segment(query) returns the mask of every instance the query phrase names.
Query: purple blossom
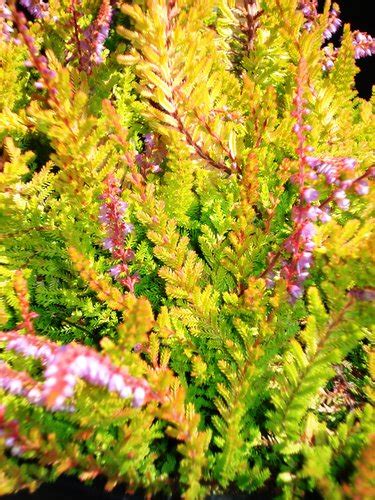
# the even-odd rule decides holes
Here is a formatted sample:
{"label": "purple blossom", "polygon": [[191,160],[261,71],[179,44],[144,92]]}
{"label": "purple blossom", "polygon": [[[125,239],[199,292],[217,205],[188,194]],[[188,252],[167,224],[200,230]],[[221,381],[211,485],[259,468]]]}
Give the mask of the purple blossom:
{"label": "purple blossom", "polygon": [[318,191],[316,189],[312,188],[305,188],[302,194],[304,199],[309,203],[318,199],[319,195]]}
{"label": "purple blossom", "polygon": [[357,194],[362,195],[367,195],[369,192],[369,185],[367,181],[365,180],[361,180],[354,185],[354,188]]}
{"label": "purple blossom", "polygon": [[339,29],[342,23],[339,17],[340,12],[336,9],[332,8],[330,12],[329,11],[328,24],[324,31],[323,35],[326,40],[330,39],[335,32]]}
{"label": "purple blossom", "polygon": [[47,3],[42,0],[20,0],[20,4],[27,9],[30,14],[36,18],[44,18],[48,16],[48,3]]}
{"label": "purple blossom", "polygon": [[120,198],[121,189],[120,191],[118,180],[111,174],[106,180],[106,190],[100,198],[104,201],[99,211],[99,220],[108,235],[103,241],[103,245],[105,249],[110,251],[113,258],[120,262],[110,269],[110,274],[125,287],[133,293],[135,284],[139,281],[139,277],[135,274],[130,278],[129,271],[128,262],[134,258],[134,253],[132,249],[126,247],[126,237],[134,230],[133,225],[123,219],[129,205]]}
{"label": "purple blossom", "polygon": [[328,212],[327,210],[321,210],[319,217],[319,218],[322,223],[326,223],[330,221],[331,220],[331,216]]}
{"label": "purple blossom", "polygon": [[133,399],[133,406],[135,407],[139,407],[143,405],[146,393],[145,394],[145,390],[141,387],[137,387],[134,392]]}
{"label": "purple blossom", "polygon": [[315,236],[316,232],[316,228],[314,224],[310,222],[305,223],[302,228],[300,233],[302,238],[306,240],[310,240],[311,239]]}
{"label": "purple blossom", "polygon": [[110,274],[115,278],[117,278],[121,272],[121,267],[120,265],[116,265],[110,269]]}
{"label": "purple blossom", "polygon": [[375,39],[370,35],[364,32],[361,32],[357,30],[353,32],[353,44],[355,52],[355,58],[357,59],[361,58],[375,54]]}
{"label": "purple blossom", "polygon": [[342,199],[340,199],[336,201],[337,206],[343,210],[348,210],[350,206],[350,200],[346,198]]}
{"label": "purple blossom", "polygon": [[110,0],[103,0],[97,17],[84,31],[82,35],[82,39],[79,42],[79,47],[81,55],[80,62],[81,67],[88,73],[92,72],[93,67],[103,62],[102,54],[104,49],[104,44],[107,38],[108,38],[109,30],[112,18],[112,8]]}
{"label": "purple blossom", "polygon": [[288,291],[292,298],[295,299],[301,298],[303,294],[303,289],[301,285],[300,285],[293,284],[288,287]]}
{"label": "purple blossom", "polygon": [[103,240],[103,247],[108,250],[112,251],[115,247],[115,244],[113,239],[108,237]]}
{"label": "purple blossom", "polygon": [[160,164],[163,160],[165,156],[165,148],[160,142],[159,138],[151,133],[149,133],[144,136],[144,143],[145,147],[143,152],[136,155],[135,160],[138,166],[143,177],[145,177],[150,173],[157,173],[161,172]]}
{"label": "purple blossom", "polygon": [[312,262],[313,256],[311,252],[304,251],[299,257],[297,260],[297,264],[300,268],[301,269],[309,268],[310,267]]}
{"label": "purple blossom", "polygon": [[308,207],[306,212],[306,216],[309,220],[314,221],[319,220],[317,219],[321,217],[322,210],[319,207],[315,206],[312,206]]}
{"label": "purple blossom", "polygon": [[12,14],[5,2],[5,0],[0,0],[0,37],[3,36],[4,40],[8,42],[11,40],[11,36],[14,30],[10,23],[11,23],[12,19]]}
{"label": "purple blossom", "polygon": [[346,194],[344,190],[338,190],[334,192],[334,196],[336,200],[342,200],[346,198]]}

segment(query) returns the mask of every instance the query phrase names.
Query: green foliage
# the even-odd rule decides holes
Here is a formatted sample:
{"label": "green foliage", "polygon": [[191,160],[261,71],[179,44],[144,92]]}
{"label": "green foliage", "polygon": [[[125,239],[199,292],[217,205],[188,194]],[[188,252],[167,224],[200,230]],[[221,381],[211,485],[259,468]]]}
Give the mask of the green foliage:
{"label": "green foliage", "polygon": [[[76,410],[69,412],[47,410],[13,394],[0,377],[0,494],[35,488],[68,472],[87,482],[99,475],[106,477],[108,491],[121,484],[129,491],[197,499],[213,494],[255,493],[266,497],[291,499],[318,493],[326,499],[373,498],[371,461],[374,390],[374,280],[373,195],[358,196],[350,192],[351,208],[345,213],[331,203],[331,221],[316,225],[314,259],[302,298],[291,304],[280,268],[288,257],[283,243],[293,232],[292,210],[300,196],[292,180],[299,168],[293,100],[299,85],[310,111],[308,140],[318,157],[357,159],[356,177],[367,174],[374,161],[373,104],[358,97],[354,84],[357,69],[350,28],[346,26],[332,71],[323,71],[323,33],[327,25],[329,2],[311,30],[304,30],[304,18],[295,0],[248,1],[260,11],[253,39],[247,39],[246,20],[235,0],[152,0],[123,3],[115,13],[100,63],[87,72],[80,64],[72,19],[74,4],[81,14],[77,28],[81,36],[95,19],[103,2],[52,0],[46,17],[28,23],[35,47],[45,55],[48,67],[56,73],[52,88],[37,89],[38,72],[23,63],[31,57],[25,44],[0,38],[0,229],[0,322],[3,329],[27,333],[28,303],[37,316],[33,323],[38,334],[61,344],[77,343],[92,347],[135,377],[144,377],[157,397],[138,408],[105,389],[78,382],[72,399]],[[113,270],[120,260],[103,243],[109,223],[98,220],[109,175],[120,185],[119,200],[128,203],[125,220],[132,228],[121,245],[135,254],[128,261],[128,275],[140,278],[133,289],[120,281]],[[44,382],[41,362],[6,349],[6,341],[0,341],[0,360],[18,372],[25,370],[39,383]],[[16,454],[5,438],[12,421],[18,421]],[[27,280],[29,297],[17,288],[18,269]],[[330,186],[321,185],[322,200],[331,195]],[[300,79],[301,60],[306,67],[306,80]],[[269,288],[270,271],[275,271],[274,288]]]}

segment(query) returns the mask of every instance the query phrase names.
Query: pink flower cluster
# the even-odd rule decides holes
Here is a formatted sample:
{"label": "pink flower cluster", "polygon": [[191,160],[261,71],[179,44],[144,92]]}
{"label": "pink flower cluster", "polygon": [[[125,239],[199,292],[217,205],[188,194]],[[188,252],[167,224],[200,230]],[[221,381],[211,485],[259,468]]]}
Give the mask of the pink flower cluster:
{"label": "pink flower cluster", "polygon": [[[353,44],[354,48],[354,57],[358,59],[369,56],[375,54],[375,39],[368,34],[357,30],[352,33]],[[323,70],[328,71],[333,67],[339,51],[337,47],[327,46],[323,48],[324,55]]]}
{"label": "pink flower cluster", "polygon": [[42,337],[30,334],[21,335],[16,331],[0,332],[0,341],[6,342],[6,348],[28,357],[41,360],[44,367],[45,382],[38,382],[31,378],[27,373],[14,370],[4,363],[0,363],[0,386],[12,394],[25,396],[31,403],[42,405],[54,411],[70,411],[74,408],[67,404],[67,400],[73,396],[75,387],[80,378],[92,385],[105,388],[109,391],[117,393],[120,398],[126,399],[131,398],[134,407],[139,407],[148,401],[156,398],[145,380],[129,375],[126,370],[113,365],[108,357],[103,356],[92,348],[73,343],[61,346]]}
{"label": "pink flower cluster", "polygon": [[160,165],[164,158],[166,153],[165,149],[162,144],[160,144],[158,137],[151,133],[145,135],[144,139],[144,143],[145,147],[143,152],[136,155],[135,159],[141,173],[144,178],[150,173],[158,173],[162,171]]}
{"label": "pink flower cluster", "polygon": [[340,12],[338,8],[338,6],[335,7],[337,8],[334,7],[330,10],[328,19],[328,23],[326,28],[323,33],[325,40],[329,40],[336,31],[341,27],[342,23],[340,19],[339,18]]}
{"label": "pink flower cluster", "polygon": [[[304,27],[307,31],[311,31],[316,23],[319,17],[318,10],[318,4],[317,0],[300,0],[298,6],[299,9],[303,14],[306,20]],[[335,32],[339,29],[342,23],[339,17],[340,12],[337,4],[334,4],[332,8],[329,13],[327,26],[323,33],[324,39],[326,40],[330,39]]]}
{"label": "pink flower cluster", "polygon": [[70,24],[72,25],[74,33],[70,41],[74,43],[76,52],[68,59],[78,58],[80,68],[90,74],[95,66],[103,62],[102,57],[102,53],[104,48],[104,44],[108,36],[112,15],[112,8],[110,0],[103,0],[96,18],[83,32],[78,23],[78,19],[83,16],[76,7],[76,3],[81,3],[72,0],[69,9],[71,16]]}
{"label": "pink flower cluster", "polygon": [[14,370],[4,362],[0,362],[0,387],[12,394],[22,396],[28,399],[32,404],[41,404],[42,400],[42,384],[34,380],[27,372]]}
{"label": "pink flower cluster", "polygon": [[46,3],[42,0],[20,0],[20,4],[27,9],[27,10],[30,14],[36,18],[44,18],[48,16],[48,3]]}
{"label": "pink flower cluster", "polygon": [[87,66],[90,67],[90,63],[99,64],[102,62],[102,54],[104,47],[104,43],[108,36],[112,15],[112,7],[109,0],[103,0],[97,17],[95,20],[84,32],[83,40],[81,46],[87,58]]}
{"label": "pink flower cluster", "polygon": [[347,190],[353,188],[358,195],[366,195],[369,191],[369,184],[366,178],[357,179],[348,177],[354,170],[357,164],[356,160],[352,158],[322,158],[307,156],[306,161],[312,170],[309,174],[309,178],[314,180],[318,179],[318,174],[324,177],[326,184],[336,186],[331,196],[341,210],[346,210],[350,207],[350,202],[346,194]]}
{"label": "pink flower cluster", "polygon": [[357,59],[361,58],[375,54],[375,39],[370,35],[364,32],[361,32],[357,30],[353,32],[353,43],[355,50],[355,58]]}
{"label": "pink flower cluster", "polygon": [[44,366],[53,358],[59,346],[53,342],[44,337],[41,337],[34,334],[22,335],[17,330],[12,330],[7,332],[0,332],[0,341],[6,341],[6,350],[12,350],[27,357],[31,357],[34,359],[39,359]]}
{"label": "pink flower cluster", "polygon": [[338,53],[338,48],[336,48],[331,45],[328,45],[323,48],[323,61],[322,68],[324,71],[328,71],[332,69],[335,63]]}
{"label": "pink flower cluster", "polygon": [[128,205],[120,197],[121,191],[118,180],[112,175],[109,175],[106,180],[106,189],[100,197],[104,202],[100,209],[99,220],[106,230],[107,236],[103,242],[104,248],[110,251],[114,259],[120,262],[110,269],[111,275],[120,283],[130,291],[134,293],[134,286],[139,280],[138,274],[130,275],[128,264],[134,257],[134,253],[130,248],[126,248],[125,243],[126,238],[133,229],[133,226],[124,220],[124,215]]}
{"label": "pink flower cluster", "polygon": [[300,0],[298,6],[299,9],[303,14],[306,20],[304,26],[306,30],[311,31],[318,17],[318,11],[317,13],[318,4],[317,0]]}
{"label": "pink flower cluster", "polygon": [[12,19],[12,14],[10,10],[6,4],[6,0],[0,0],[0,41],[3,37],[3,39],[8,42],[11,40],[11,36],[13,32],[13,29],[10,22]]}
{"label": "pink flower cluster", "polygon": [[[329,203],[334,201],[341,210],[347,210],[351,204],[347,196],[347,190],[352,189],[359,195],[364,195],[368,193],[369,187],[366,177],[373,174],[371,169],[361,176],[357,178],[350,177],[357,163],[355,159],[349,158],[322,158],[311,156],[312,147],[307,145],[306,132],[310,131],[311,127],[304,123],[304,117],[310,112],[306,107],[307,100],[303,98],[303,87],[306,82],[305,68],[301,62],[300,74],[297,80],[297,88],[292,115],[297,119],[293,129],[297,137],[298,143],[296,150],[299,160],[299,172],[292,177],[292,181],[299,187],[299,202],[292,210],[293,232],[286,240],[283,246],[290,256],[288,260],[283,262],[280,275],[286,280],[287,288],[292,301],[303,296],[303,285],[308,276],[313,262],[314,238],[316,231],[315,222],[327,223],[330,219]],[[320,192],[316,188],[316,184],[322,177],[326,187],[334,187],[333,191],[323,202],[319,202]],[[272,268],[276,261],[275,256],[271,256],[271,268],[267,278],[267,285],[272,287],[275,274]],[[315,186],[310,184],[314,182]]]}

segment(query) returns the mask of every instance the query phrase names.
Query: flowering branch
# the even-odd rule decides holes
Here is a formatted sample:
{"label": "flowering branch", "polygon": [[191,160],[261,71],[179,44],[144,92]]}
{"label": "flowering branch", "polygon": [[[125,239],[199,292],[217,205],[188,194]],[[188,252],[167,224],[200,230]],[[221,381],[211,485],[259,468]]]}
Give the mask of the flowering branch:
{"label": "flowering branch", "polygon": [[307,31],[311,30],[316,22],[318,17],[318,11],[317,13],[318,4],[317,0],[300,0],[298,5],[298,9],[302,12],[306,20],[304,26]]}
{"label": "flowering branch", "polygon": [[165,157],[166,153],[166,149],[155,134],[150,133],[146,134],[144,140],[145,148],[143,152],[136,155],[135,160],[140,170],[141,175],[146,178],[149,172],[153,173],[157,173],[161,172],[160,164]]}
{"label": "flowering branch", "polygon": [[337,4],[333,4],[333,6],[330,11],[328,17],[328,21],[327,26],[323,33],[324,38],[325,40],[329,40],[336,31],[341,27],[342,23],[339,17],[340,13],[340,10],[338,5]]}
{"label": "flowering branch", "polygon": [[157,395],[152,392],[148,384],[144,379],[136,378],[128,374],[126,370],[113,365],[108,357],[102,355],[91,348],[73,343],[61,346],[38,336],[29,334],[21,335],[14,331],[0,333],[0,341],[5,342],[7,349],[29,357],[43,360],[45,380],[43,383],[37,382],[26,373],[14,370],[4,363],[0,363],[0,386],[12,394],[25,396],[31,403],[40,404],[54,411],[59,411],[72,409],[66,405],[66,400],[73,396],[75,387],[79,379],[85,380],[89,384],[105,388],[109,391],[117,393],[120,398],[126,399],[131,398],[134,407],[138,407],[151,400],[157,399]]}
{"label": "flowering branch", "polygon": [[55,84],[57,75],[55,71],[51,70],[48,66],[47,58],[44,56],[39,54],[39,52],[35,45],[35,39],[31,36],[27,27],[27,20],[23,13],[18,11],[13,1],[9,5],[13,20],[21,37],[29,52],[30,60],[26,61],[25,65],[29,67],[34,67],[39,72],[40,76],[39,80],[35,84],[36,89],[46,89],[51,100],[55,105],[60,106],[60,102],[57,96],[58,91]]}
{"label": "flowering branch", "polygon": [[108,36],[112,15],[112,7],[109,0],[103,0],[97,17],[93,23],[83,32],[83,39],[81,42],[81,47],[83,54],[83,58],[82,60],[84,67],[88,73],[91,73],[93,66],[103,62],[102,55],[104,47],[104,43]]}
{"label": "flowering branch", "polygon": [[[5,363],[0,362],[0,388],[4,389],[11,394],[24,397],[34,404],[40,404],[42,395],[42,384],[36,381],[27,373],[23,371],[18,371],[14,370]],[[3,331],[0,334],[0,340],[3,340]]]}
{"label": "flowering branch", "polygon": [[370,35],[364,32],[361,32],[357,30],[353,32],[353,43],[355,51],[355,58],[358,59],[375,54],[375,39]]}
{"label": "flowering branch", "polygon": [[[304,27],[307,31],[311,31],[316,24],[320,16],[318,13],[318,0],[300,0],[298,5],[298,9],[302,12],[306,20]],[[335,2],[330,11],[329,10],[327,25],[323,33],[324,40],[330,39],[335,32],[339,29],[342,24],[341,20],[339,19],[340,11],[339,7]]]}
{"label": "flowering branch", "polygon": [[77,2],[80,3],[79,0],[71,0],[69,11],[71,15],[70,25],[73,27],[73,34],[71,40],[74,44],[76,52],[70,56],[69,61],[76,57],[78,60],[79,69],[85,71],[89,74],[92,74],[93,67],[103,62],[102,58],[102,54],[104,47],[104,43],[108,36],[112,15],[112,8],[110,0],[103,0],[96,18],[83,32],[78,23],[79,19],[82,15],[77,8]]}
{"label": "flowering branch", "polygon": [[130,248],[126,248],[125,239],[133,229],[132,225],[124,221],[123,217],[128,205],[119,196],[121,192],[118,181],[113,175],[109,175],[105,181],[106,189],[100,197],[104,202],[100,208],[99,220],[106,230],[107,236],[103,241],[103,245],[105,249],[109,250],[115,260],[120,261],[117,265],[111,268],[110,273],[115,278],[126,288],[133,293],[135,284],[140,280],[137,274],[130,275],[128,264],[134,257],[134,253]]}
{"label": "flowering branch", "polygon": [[[369,186],[366,178],[373,174],[373,166],[358,178],[350,179],[349,175],[355,168],[357,161],[352,158],[320,158],[307,155],[314,149],[307,145],[306,132],[311,130],[310,126],[305,124],[305,116],[310,112],[305,106],[307,102],[303,95],[303,90],[307,82],[307,75],[306,62],[301,58],[297,76],[297,87],[292,115],[296,120],[293,130],[297,137],[297,146],[296,151],[299,161],[299,172],[290,179],[299,187],[299,203],[292,208],[292,217],[294,228],[292,234],[285,240],[283,247],[290,255],[289,259],[282,264],[281,275],[286,281],[287,289],[292,302],[303,295],[303,283],[308,278],[313,259],[313,250],[315,246],[313,239],[316,232],[315,224],[318,220],[323,223],[328,222],[331,218],[328,205],[333,201],[343,210],[348,210],[350,202],[346,195],[347,189],[353,189],[359,195],[368,194]],[[314,203],[319,201],[319,191],[310,185],[311,181],[317,181],[319,175],[323,177],[327,186],[334,186],[334,190],[329,197],[319,204]],[[275,274],[273,269],[282,255],[281,248],[277,253],[269,255],[269,264],[261,276],[267,276],[267,285],[272,287]]]}

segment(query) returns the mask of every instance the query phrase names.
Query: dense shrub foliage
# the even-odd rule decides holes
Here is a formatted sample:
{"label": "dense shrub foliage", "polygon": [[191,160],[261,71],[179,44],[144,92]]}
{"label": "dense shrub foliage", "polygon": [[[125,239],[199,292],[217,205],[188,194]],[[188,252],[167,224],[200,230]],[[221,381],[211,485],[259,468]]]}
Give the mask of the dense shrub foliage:
{"label": "dense shrub foliage", "polygon": [[[373,384],[374,240],[370,182],[374,174],[373,101],[360,100],[354,87],[355,59],[375,53],[372,37],[341,25],[338,5],[327,2],[323,12],[317,12],[316,0],[142,0],[119,4],[106,0],[0,0],[0,176],[1,238],[0,429],[0,494],[31,489],[62,474],[74,474],[84,481],[105,476],[108,490],[122,484],[128,492],[141,491],[148,497],[158,492],[197,499],[213,493],[257,492],[267,498],[300,498],[311,492],[327,499],[374,498]],[[338,30],[343,30],[339,47],[328,40]]]}

